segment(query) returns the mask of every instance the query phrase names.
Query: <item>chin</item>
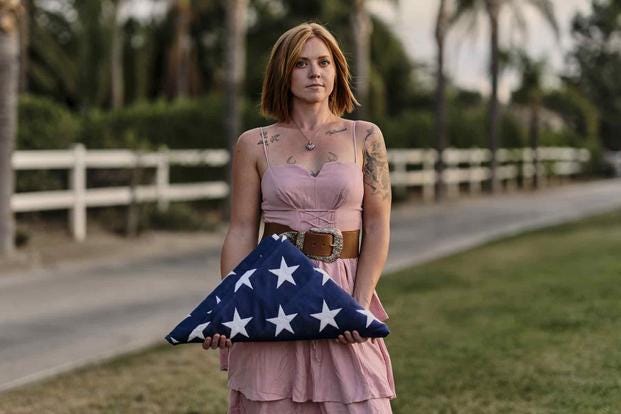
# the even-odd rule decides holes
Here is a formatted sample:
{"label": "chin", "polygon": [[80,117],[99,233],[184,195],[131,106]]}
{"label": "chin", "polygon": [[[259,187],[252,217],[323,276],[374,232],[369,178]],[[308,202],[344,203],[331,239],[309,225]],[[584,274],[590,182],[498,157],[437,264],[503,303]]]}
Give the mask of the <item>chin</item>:
{"label": "chin", "polygon": [[322,96],[312,95],[308,96],[296,96],[295,98],[300,101],[307,104],[316,104],[321,103],[328,100],[330,96]]}

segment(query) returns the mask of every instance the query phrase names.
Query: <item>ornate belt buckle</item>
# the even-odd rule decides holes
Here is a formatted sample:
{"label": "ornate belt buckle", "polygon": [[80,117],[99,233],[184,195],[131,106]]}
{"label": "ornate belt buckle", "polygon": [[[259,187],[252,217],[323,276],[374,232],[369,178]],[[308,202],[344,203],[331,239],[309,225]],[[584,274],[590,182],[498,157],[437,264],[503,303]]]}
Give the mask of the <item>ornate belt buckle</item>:
{"label": "ornate belt buckle", "polygon": [[339,258],[343,248],[343,236],[341,232],[338,228],[326,227],[312,227],[306,231],[301,232],[297,232],[296,245],[301,251],[304,245],[305,234],[308,230],[317,233],[331,234],[333,236],[332,251],[330,255],[326,256],[320,256],[307,254],[308,257],[326,262],[334,262]]}
{"label": "ornate belt buckle", "polygon": [[294,231],[286,231],[288,232],[279,233],[279,236],[285,235],[293,244],[296,244],[296,241],[298,232]]}

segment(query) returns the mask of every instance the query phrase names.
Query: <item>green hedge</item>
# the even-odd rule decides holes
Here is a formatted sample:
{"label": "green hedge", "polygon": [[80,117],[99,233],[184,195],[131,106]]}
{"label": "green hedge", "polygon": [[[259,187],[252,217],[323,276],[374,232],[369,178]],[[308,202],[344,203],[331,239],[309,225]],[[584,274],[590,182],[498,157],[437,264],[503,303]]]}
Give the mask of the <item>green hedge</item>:
{"label": "green hedge", "polygon": [[77,140],[80,128],[79,118],[70,112],[65,107],[46,98],[29,95],[21,95],[19,99],[17,136],[16,141],[16,149],[21,150],[50,149],[67,149]]}
{"label": "green hedge", "polygon": [[[16,149],[21,150],[66,149],[78,140],[80,125],[79,118],[64,107],[46,98],[29,95],[21,95],[19,98],[17,135],[16,140]],[[16,177],[16,192],[23,192],[45,190],[57,190],[66,188],[67,172],[60,170],[36,170],[32,171],[19,171]]]}

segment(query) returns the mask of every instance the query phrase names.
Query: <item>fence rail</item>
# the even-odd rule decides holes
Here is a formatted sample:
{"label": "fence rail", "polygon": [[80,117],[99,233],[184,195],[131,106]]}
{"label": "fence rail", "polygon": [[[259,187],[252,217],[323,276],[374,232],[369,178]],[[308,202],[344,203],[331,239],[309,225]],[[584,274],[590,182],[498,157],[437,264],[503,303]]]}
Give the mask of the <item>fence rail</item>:
{"label": "fence rail", "polygon": [[[163,149],[157,152],[141,153],[128,150],[86,150],[83,145],[77,144],[70,150],[47,150],[17,151],[13,154],[12,163],[15,170],[34,170],[61,169],[70,171],[69,186],[68,190],[15,193],[10,202],[14,212],[21,212],[68,209],[72,234],[76,240],[84,240],[86,236],[87,208],[108,206],[127,205],[133,202],[156,202],[159,210],[167,210],[170,201],[184,201],[202,199],[217,199],[225,197],[229,191],[228,184],[222,180],[197,183],[170,183],[169,174],[171,165],[221,167],[227,165],[230,157],[227,151],[219,149],[201,150],[171,150]],[[581,173],[583,164],[591,158],[588,150],[562,147],[544,147],[537,151],[538,169],[534,165],[534,152],[530,149],[502,149],[497,152],[498,168],[497,179],[508,186],[515,186],[519,177],[525,185],[532,181],[536,170],[542,181],[551,176],[569,176]],[[387,152],[391,167],[391,182],[396,191],[402,191],[408,187],[421,187],[424,201],[433,201],[437,173],[433,170],[437,159],[436,150],[410,149],[392,149]],[[443,152],[443,160],[446,166],[443,175],[450,197],[458,196],[461,184],[466,184],[470,192],[479,192],[483,182],[490,179],[489,167],[485,165],[491,158],[490,151],[485,149],[450,149]],[[155,168],[155,182],[151,185],[119,187],[86,188],[86,171],[90,169],[131,168]],[[408,170],[408,165],[416,168]]]}

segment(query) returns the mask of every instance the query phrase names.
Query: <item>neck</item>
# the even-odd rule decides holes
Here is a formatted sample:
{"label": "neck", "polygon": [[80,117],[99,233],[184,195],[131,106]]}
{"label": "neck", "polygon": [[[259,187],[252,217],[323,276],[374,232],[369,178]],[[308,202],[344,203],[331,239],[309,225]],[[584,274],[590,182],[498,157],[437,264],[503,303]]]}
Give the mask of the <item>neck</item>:
{"label": "neck", "polygon": [[313,130],[320,126],[335,120],[336,116],[329,109],[327,101],[320,103],[314,104],[298,101],[294,101],[292,111],[292,120],[299,128],[307,130]]}

